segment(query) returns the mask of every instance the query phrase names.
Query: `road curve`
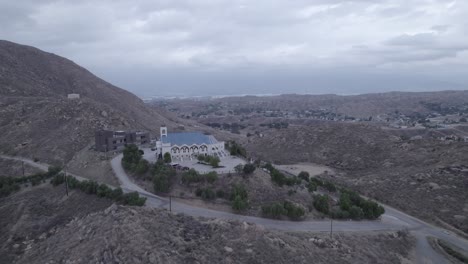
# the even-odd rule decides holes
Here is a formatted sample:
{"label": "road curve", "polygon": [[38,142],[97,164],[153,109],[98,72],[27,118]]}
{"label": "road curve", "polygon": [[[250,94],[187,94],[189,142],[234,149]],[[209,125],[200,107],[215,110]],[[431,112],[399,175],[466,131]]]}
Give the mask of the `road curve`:
{"label": "road curve", "polygon": [[[445,257],[432,249],[426,238],[430,236],[445,240],[468,252],[468,241],[444,229],[432,225],[389,206],[383,205],[385,209],[385,213],[380,221],[333,221],[333,230],[340,232],[381,231],[392,231],[406,229],[410,231],[417,239],[416,246],[416,258],[417,263],[449,263]],[[172,211],[182,213],[193,216],[198,216],[223,219],[228,220],[238,220],[261,225],[267,228],[288,231],[300,231],[329,232],[331,222],[322,220],[312,221],[299,221],[301,222],[268,219],[259,217],[247,216],[193,206],[172,200],[171,205]],[[132,191],[136,191],[141,195],[147,198],[146,205],[150,207],[163,208],[169,208],[169,201],[167,198],[158,196],[145,190],[131,181],[121,165],[122,153],[111,159],[111,166],[120,183],[122,189],[127,192]],[[0,158],[22,161],[32,166],[46,171],[50,165],[36,162],[26,158],[0,155]],[[80,179],[87,179],[74,174],[66,173]]]}
{"label": "road curve", "polygon": [[[444,229],[432,225],[389,206],[383,205],[385,209],[385,213],[380,221],[333,221],[333,230],[343,232],[376,231],[382,231],[408,229],[416,238],[416,261],[419,263],[450,263],[446,258],[434,250],[427,241],[427,237],[430,236],[446,240],[464,250],[468,252],[468,241]],[[224,219],[238,220],[261,225],[268,228],[286,231],[302,231],[329,232],[331,222],[322,220],[312,221],[303,221],[297,222],[291,221],[275,220],[257,217],[241,215],[188,205],[180,202],[172,201],[171,205],[173,211],[187,214],[193,216],[200,216]],[[168,199],[150,193],[144,190],[132,182],[122,167],[121,162],[123,154],[119,154],[111,160],[111,166],[121,185],[124,189],[136,191],[148,198],[147,205],[153,207],[168,208]]]}

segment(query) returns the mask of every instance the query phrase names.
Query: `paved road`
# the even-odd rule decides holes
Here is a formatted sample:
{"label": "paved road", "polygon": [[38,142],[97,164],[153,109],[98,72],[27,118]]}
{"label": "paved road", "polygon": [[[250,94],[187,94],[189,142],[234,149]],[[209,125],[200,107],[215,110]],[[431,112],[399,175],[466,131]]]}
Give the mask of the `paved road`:
{"label": "paved road", "polygon": [[[449,263],[445,257],[434,251],[427,241],[427,236],[431,236],[445,240],[468,252],[468,241],[444,229],[437,227],[406,214],[389,206],[383,205],[385,208],[385,213],[380,221],[333,221],[333,230],[343,232],[376,231],[382,231],[408,229],[417,238],[416,249],[417,263]],[[188,205],[173,200],[171,204],[172,211],[183,213],[194,216],[199,216],[244,221],[261,225],[267,228],[288,231],[302,231],[329,232],[330,228],[330,221],[303,221],[299,222],[276,220],[235,214]],[[112,168],[119,181],[121,186],[124,191],[137,191],[143,196],[147,197],[147,206],[159,208],[169,208],[169,202],[167,198],[161,197],[148,192],[132,182],[123,169],[121,165],[122,154],[115,156],[111,161]],[[29,159],[19,157],[15,157],[0,155],[1,158],[23,161],[28,164],[43,170],[47,170],[48,164],[37,163]],[[77,175],[71,174],[75,177],[83,179]]]}

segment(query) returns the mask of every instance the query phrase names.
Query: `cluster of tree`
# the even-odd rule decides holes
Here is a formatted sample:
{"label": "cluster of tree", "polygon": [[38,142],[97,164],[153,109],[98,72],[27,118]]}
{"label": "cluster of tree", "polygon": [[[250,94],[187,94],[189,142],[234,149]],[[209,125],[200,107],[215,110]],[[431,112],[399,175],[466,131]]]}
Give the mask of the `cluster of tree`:
{"label": "cluster of tree", "polygon": [[271,163],[267,163],[264,167],[265,168],[270,172],[270,176],[273,182],[280,186],[286,185],[291,186],[296,185],[301,183],[301,179],[296,176],[292,176],[288,177],[275,168],[273,167]]}
{"label": "cluster of tree", "polygon": [[212,188],[208,187],[204,188],[197,188],[195,192],[196,196],[200,197],[205,200],[211,200],[215,199],[217,195]]}
{"label": "cluster of tree", "polygon": [[42,182],[44,183],[46,179],[48,179],[56,175],[61,171],[61,167],[50,166],[47,172],[43,173],[37,173],[32,175],[20,177],[0,177],[0,197],[5,197],[21,189],[21,184],[26,184],[30,182],[34,187]]}
{"label": "cluster of tree", "polygon": [[229,141],[225,143],[225,148],[230,151],[230,155],[236,156],[247,157],[247,153],[244,147],[241,146],[241,145],[234,141]]}
{"label": "cluster of tree", "polygon": [[219,157],[215,156],[207,155],[198,155],[197,158],[199,162],[203,162],[204,163],[209,164],[214,168],[220,167],[219,166],[220,161]]}
{"label": "cluster of tree", "polygon": [[144,153],[141,149],[140,151],[137,146],[133,144],[126,145],[123,151],[122,166],[127,170],[141,175],[142,174],[146,173],[149,169],[150,166],[148,161],[142,158],[142,157]]}
{"label": "cluster of tree", "polygon": [[126,205],[143,206],[146,201],[146,197],[140,197],[137,192],[125,193],[125,195],[120,187],[115,189],[111,188],[105,184],[99,184],[95,181],[90,180],[80,181],[71,175],[66,178],[64,174],[56,174],[51,180],[51,184],[55,186],[65,183],[66,179],[69,188],[72,189],[78,189],[88,194],[94,194],[100,197],[105,197],[113,200],[119,203]]}
{"label": "cluster of tree", "polygon": [[214,171],[210,172],[206,174],[202,174],[198,173],[195,169],[190,169],[190,170],[183,173],[182,178],[182,183],[186,184],[197,183],[204,183],[202,182],[214,183],[218,178],[218,174]]}
{"label": "cluster of tree", "polygon": [[176,172],[174,168],[165,164],[161,161],[157,161],[154,165],[151,170],[154,191],[156,192],[167,193],[169,190],[171,186],[176,175]]}
{"label": "cluster of tree", "polygon": [[[337,189],[336,185],[329,181],[323,180],[320,179],[315,177],[310,177],[312,178],[309,178],[307,185],[309,192],[313,192],[317,190],[317,187],[320,186],[324,188],[330,192],[336,192],[337,190]],[[303,178],[299,176],[301,179]]]}
{"label": "cluster of tree", "polygon": [[341,192],[340,197],[338,204],[338,207],[334,207],[330,209],[330,198],[326,195],[314,195],[313,200],[314,198],[313,205],[318,211],[328,215],[333,218],[338,219],[352,219],[356,220],[365,219],[376,219],[382,215],[385,211],[383,207],[378,205],[375,201],[367,200],[361,197],[355,192],[348,190],[343,189]]}
{"label": "cluster of tree", "polygon": [[232,208],[236,211],[242,211],[248,208],[248,193],[245,187],[245,186],[236,184],[232,186],[230,197]]}
{"label": "cluster of tree", "polygon": [[286,216],[293,220],[299,220],[305,215],[305,211],[303,207],[296,205],[293,203],[289,201],[285,201],[282,203],[278,202],[267,205],[262,206],[262,213],[265,217],[274,218],[279,218],[282,216]]}
{"label": "cluster of tree", "polygon": [[238,165],[234,167],[234,170],[237,172],[235,173],[247,175],[251,174],[255,171],[256,167],[254,164],[249,164],[251,163],[243,165],[244,164],[238,164]]}
{"label": "cluster of tree", "polygon": [[339,202],[339,208],[335,208],[332,212],[332,217],[337,218],[342,218],[346,219],[349,218],[358,220],[363,218],[370,219],[375,219],[381,216],[385,211],[385,209],[377,203],[373,201],[364,199],[355,192],[350,190],[342,189],[341,192]]}

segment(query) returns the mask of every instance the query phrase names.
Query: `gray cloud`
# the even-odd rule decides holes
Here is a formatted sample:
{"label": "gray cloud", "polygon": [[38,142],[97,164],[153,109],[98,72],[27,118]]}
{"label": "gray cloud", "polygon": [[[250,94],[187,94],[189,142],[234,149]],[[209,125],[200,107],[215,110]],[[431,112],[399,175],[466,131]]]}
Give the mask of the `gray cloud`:
{"label": "gray cloud", "polygon": [[[190,90],[190,83],[194,93],[229,93],[228,89],[256,91],[273,90],[281,92],[322,91],[346,93],[347,89],[356,93],[364,83],[370,83],[361,91],[372,92],[370,82],[359,81],[367,77],[388,82],[392,79],[408,80],[406,85],[400,81],[384,87],[375,84],[375,91],[405,89],[436,86],[442,83],[454,83],[453,87],[464,87],[468,84],[461,72],[468,72],[468,25],[464,22],[468,12],[468,3],[464,1],[426,0],[361,0],[357,1],[323,0],[274,1],[220,0],[154,0],[131,1],[123,0],[83,1],[16,1],[0,0],[0,38],[31,45],[70,58],[110,81],[142,95]],[[343,78],[348,81],[327,81],[319,76],[338,79]],[[415,77],[408,78],[406,72],[412,72]],[[386,74],[375,74],[376,69]],[[354,73],[360,78],[348,77]],[[427,83],[431,79],[434,86]]]}

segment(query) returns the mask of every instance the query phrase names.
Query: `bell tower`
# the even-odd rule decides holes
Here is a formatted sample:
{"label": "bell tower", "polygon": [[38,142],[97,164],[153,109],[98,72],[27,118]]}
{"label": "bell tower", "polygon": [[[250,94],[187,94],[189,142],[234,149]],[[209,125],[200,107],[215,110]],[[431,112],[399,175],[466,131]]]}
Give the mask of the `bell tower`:
{"label": "bell tower", "polygon": [[166,126],[162,126],[161,128],[160,126],[160,136],[161,138],[166,137],[167,137],[167,128]]}

